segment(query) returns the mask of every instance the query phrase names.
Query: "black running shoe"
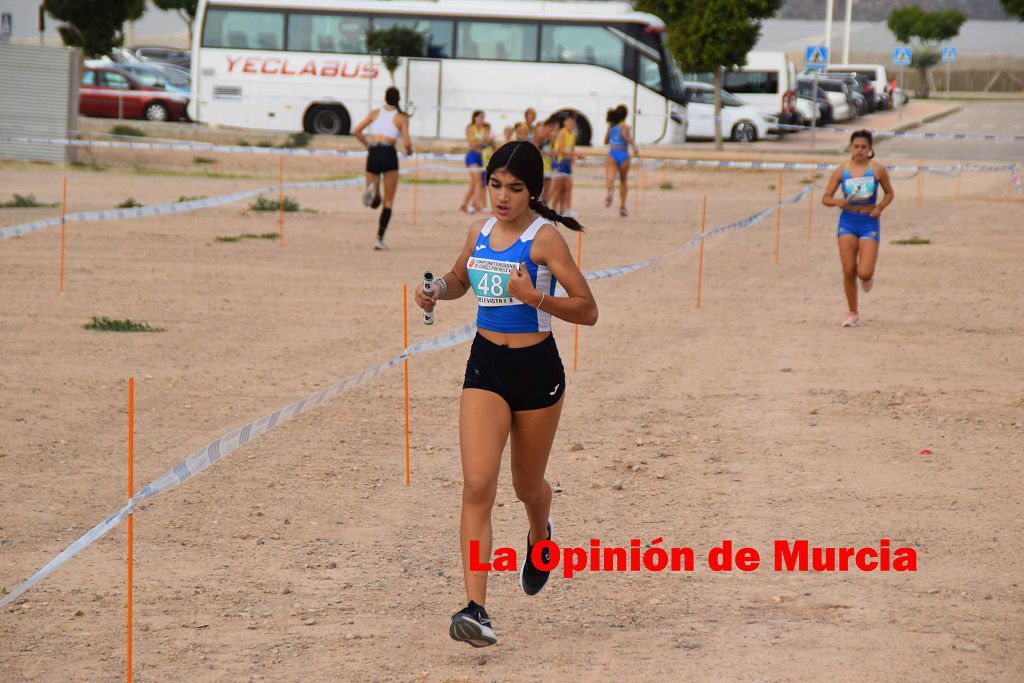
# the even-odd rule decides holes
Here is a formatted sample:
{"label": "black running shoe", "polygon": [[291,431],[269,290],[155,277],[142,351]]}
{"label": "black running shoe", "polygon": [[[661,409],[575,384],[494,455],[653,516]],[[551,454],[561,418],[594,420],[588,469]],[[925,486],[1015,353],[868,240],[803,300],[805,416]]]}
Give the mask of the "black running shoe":
{"label": "black running shoe", "polygon": [[484,607],[471,600],[466,607],[452,616],[449,628],[450,637],[454,640],[469,643],[472,647],[480,648],[495,644],[497,641],[495,633],[491,627],[491,623]]}
{"label": "black running shoe", "polygon": [[378,192],[373,198],[369,206],[371,209],[375,209],[379,207],[382,202],[382,197]]}
{"label": "black running shoe", "polygon": [[[528,532],[526,557],[520,572],[520,579],[521,587],[527,595],[534,595],[541,591],[548,581],[550,571],[542,571],[534,566],[531,559],[533,545],[529,544],[529,534]],[[548,540],[553,539],[553,522],[549,517],[547,525]],[[550,548],[546,548],[541,552],[545,565],[550,561]]]}

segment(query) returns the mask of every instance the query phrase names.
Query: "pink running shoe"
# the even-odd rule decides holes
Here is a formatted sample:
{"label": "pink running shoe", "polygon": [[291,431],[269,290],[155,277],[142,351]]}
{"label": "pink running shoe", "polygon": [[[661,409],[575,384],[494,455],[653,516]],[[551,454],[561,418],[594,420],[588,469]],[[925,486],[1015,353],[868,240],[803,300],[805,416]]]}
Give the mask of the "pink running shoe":
{"label": "pink running shoe", "polygon": [[874,282],[873,278],[866,280],[861,280],[861,285],[863,293],[869,293],[873,287]]}
{"label": "pink running shoe", "polygon": [[859,324],[859,315],[856,313],[850,313],[843,322],[841,326],[844,327],[857,327]]}

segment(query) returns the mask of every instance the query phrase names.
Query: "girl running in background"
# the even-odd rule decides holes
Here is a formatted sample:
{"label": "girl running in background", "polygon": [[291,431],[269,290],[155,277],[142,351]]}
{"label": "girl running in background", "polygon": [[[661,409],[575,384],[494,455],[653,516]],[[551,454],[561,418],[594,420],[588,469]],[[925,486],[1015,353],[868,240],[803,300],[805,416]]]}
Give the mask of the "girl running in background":
{"label": "girl running in background", "polygon": [[[480,648],[498,642],[485,607],[488,572],[470,570],[471,541],[479,544],[476,561],[490,561],[492,549],[491,517],[505,442],[511,441],[511,479],[517,496],[524,504],[529,525],[525,553],[517,558],[522,590],[533,596],[545,586],[550,572],[538,570],[530,556],[534,544],[553,537],[551,514],[552,492],[544,474],[563,405],[565,385],[564,370],[551,331],[552,316],[576,324],[594,325],[598,316],[597,305],[564,240],[552,222],[560,222],[571,230],[583,230],[576,221],[559,215],[539,201],[543,185],[543,162],[534,144],[516,140],[499,148],[487,166],[486,177],[494,217],[474,222],[452,270],[436,282],[431,296],[416,287],[416,304],[431,311],[439,299],[454,300],[472,290],[478,302],[477,329],[466,370],[461,401],[459,426],[463,482],[460,540],[467,606],[450,618],[449,637]],[[553,296],[558,282],[567,296]]]}
{"label": "girl running in background", "polygon": [[570,113],[565,116],[561,128],[555,138],[553,149],[554,158],[553,169],[558,175],[554,178],[552,196],[553,208],[558,212],[567,217],[578,217],[572,209],[572,196],[573,182],[572,177],[573,163],[577,158],[575,151],[575,117]]}
{"label": "girl running in background", "polygon": [[[822,199],[823,205],[841,208],[837,234],[839,252],[842,265],[845,292],[850,312],[841,327],[856,327],[859,323],[857,281],[859,276],[864,293],[871,292],[880,243],[880,215],[894,199],[894,193],[888,173],[883,166],[873,161],[874,155],[872,134],[865,129],[852,133],[850,143],[851,159],[833,172]],[[835,191],[842,187],[843,199],[834,198]],[[878,202],[878,185],[884,190],[884,198]]]}
{"label": "girl running in background", "polygon": [[515,124],[515,139],[522,141],[533,141],[536,133],[536,120],[537,116],[536,111],[532,108],[527,108],[524,113],[524,120]]}
{"label": "girl running in background", "polygon": [[484,210],[484,193],[482,175],[484,164],[482,155],[487,143],[487,133],[484,122],[485,114],[482,110],[477,110],[472,113],[470,124],[466,128],[465,132],[468,145],[468,150],[465,156],[465,165],[469,171],[470,183],[459,210],[470,214]]}
{"label": "girl running in background", "polygon": [[[363,204],[375,210],[383,202],[374,250],[386,250],[384,238],[392,213],[392,208],[399,178],[399,164],[395,144],[400,134],[407,154],[413,153],[409,130],[409,117],[399,108],[400,94],[397,88],[389,87],[385,93],[385,106],[373,110],[354,129],[353,134],[368,150],[366,166],[366,182],[363,198]],[[382,201],[380,190],[380,183],[382,176],[384,189]],[[369,141],[363,134],[363,130],[368,128]]]}
{"label": "girl running in background", "polygon": [[624,105],[620,105],[614,109],[608,111],[607,120],[609,127],[605,139],[605,144],[609,146],[609,155],[605,163],[607,192],[605,206],[610,207],[612,203],[616,174],[620,182],[619,192],[620,198],[620,216],[629,216],[626,206],[628,189],[628,178],[630,167],[630,158],[629,151],[631,147],[635,155],[639,154],[630,132],[630,127],[624,122],[628,115],[628,110]]}

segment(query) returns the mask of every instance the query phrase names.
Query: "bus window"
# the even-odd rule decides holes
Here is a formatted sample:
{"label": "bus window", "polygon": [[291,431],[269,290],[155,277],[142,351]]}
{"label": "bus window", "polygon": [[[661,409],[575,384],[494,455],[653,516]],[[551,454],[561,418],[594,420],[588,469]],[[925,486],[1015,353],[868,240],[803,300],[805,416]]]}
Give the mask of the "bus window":
{"label": "bus window", "polygon": [[368,17],[332,14],[290,13],[288,21],[288,49],[294,51],[363,54],[367,53],[365,38],[368,25]]}
{"label": "bus window", "polygon": [[619,73],[624,73],[625,44],[619,38],[603,27],[571,25],[541,24],[541,62],[567,62],[593,64],[609,68]]}
{"label": "bus window", "polygon": [[777,94],[779,86],[778,82],[779,76],[778,72],[768,71],[738,71],[736,72],[726,72],[723,88],[728,91],[735,94]]}
{"label": "bus window", "polygon": [[643,85],[657,92],[663,92],[660,65],[653,60],[642,54],[638,54],[639,62],[639,82]]}
{"label": "bus window", "polygon": [[449,58],[453,56],[453,22],[448,20],[419,18],[411,19],[388,17],[373,17],[373,29],[387,29],[397,25],[413,29],[423,34],[427,42],[427,52],[425,56],[433,58]]}
{"label": "bus window", "polygon": [[459,20],[458,26],[457,58],[523,61],[535,61],[537,54],[537,41],[538,25],[530,23],[507,23],[476,21],[465,21]]}
{"label": "bus window", "polygon": [[208,47],[282,50],[284,43],[284,14],[279,12],[239,10],[212,8],[207,12],[201,46]]}

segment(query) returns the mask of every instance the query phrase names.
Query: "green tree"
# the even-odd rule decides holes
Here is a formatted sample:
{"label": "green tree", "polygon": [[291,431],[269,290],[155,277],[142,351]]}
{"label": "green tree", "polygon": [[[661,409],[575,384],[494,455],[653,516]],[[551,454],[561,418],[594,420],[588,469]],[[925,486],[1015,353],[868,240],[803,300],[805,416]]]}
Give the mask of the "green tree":
{"label": "green tree", "polygon": [[153,0],[154,5],[160,9],[168,11],[176,11],[179,16],[186,25],[189,33],[189,44],[191,44],[193,33],[193,23],[196,17],[198,0]]}
{"label": "green tree", "polygon": [[400,63],[400,57],[421,57],[426,56],[427,41],[424,35],[412,28],[396,24],[390,28],[368,31],[366,35],[367,52],[379,54],[385,67],[390,73],[392,84],[395,84],[394,75]]}
{"label": "green tree", "polygon": [[44,0],[44,8],[46,12],[64,23],[58,30],[66,46],[81,47],[87,56],[92,57],[106,55],[115,47],[124,44],[123,26],[133,15],[142,16],[139,12],[140,0],[104,0],[100,2],[83,2],[79,0]]}
{"label": "green tree", "polygon": [[761,29],[761,21],[774,15],[781,6],[783,0],[636,0],[636,8],[656,15],[665,22],[668,30],[668,49],[683,71],[692,72],[712,72],[714,81],[715,119],[715,149],[722,149],[721,111],[721,93],[724,71],[745,65],[748,52],[756,45]]}
{"label": "green tree", "polygon": [[1000,0],[1002,6],[1005,12],[1011,17],[1015,17],[1019,20],[1024,21],[1024,0]]}
{"label": "green tree", "polygon": [[939,62],[941,56],[939,44],[957,36],[962,25],[967,19],[966,15],[956,10],[945,10],[928,12],[915,5],[911,5],[892,10],[887,20],[887,26],[900,43],[910,44],[915,37],[917,41],[913,51],[911,66],[919,71],[920,85],[917,95],[923,98],[929,97],[930,89],[928,78],[928,71]]}

